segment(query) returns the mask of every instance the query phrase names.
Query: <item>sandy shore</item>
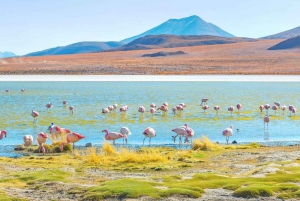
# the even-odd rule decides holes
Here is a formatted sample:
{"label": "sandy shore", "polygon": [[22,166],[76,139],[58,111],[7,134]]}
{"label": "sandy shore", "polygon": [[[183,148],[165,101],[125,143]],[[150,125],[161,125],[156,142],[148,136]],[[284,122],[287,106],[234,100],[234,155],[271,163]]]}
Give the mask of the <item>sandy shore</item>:
{"label": "sandy shore", "polygon": [[[277,171],[294,171],[298,173],[300,169],[300,151],[299,146],[283,147],[234,148],[221,151],[189,152],[193,154],[204,154],[210,156],[200,161],[191,159],[182,161],[181,168],[175,167],[168,165],[162,171],[158,171],[145,168],[147,164],[142,168],[130,169],[126,170],[127,168],[121,170],[117,167],[107,167],[97,166],[78,163],[81,159],[74,157],[74,154],[61,156],[45,155],[25,156],[19,159],[1,158],[0,170],[0,177],[3,182],[0,186],[0,190],[4,191],[7,196],[18,198],[26,198],[26,200],[85,200],[83,196],[88,188],[98,186],[108,181],[115,181],[128,178],[152,182],[157,182],[167,176],[178,175],[182,176],[182,180],[187,180],[193,178],[196,174],[211,173],[232,178],[265,178],[269,175],[276,174]],[[207,188],[200,198],[192,198],[188,196],[178,195],[173,195],[159,200],[177,201],[178,200],[207,200],[230,200],[234,201],[243,200],[281,200],[276,192],[272,197],[245,198],[236,197],[233,190],[218,188]],[[55,168],[68,173],[68,181],[43,181],[36,178],[36,180],[21,184],[21,180],[14,178],[14,174],[27,175],[42,171],[47,171]],[[138,198],[128,198],[124,197],[122,200],[156,200],[147,196],[143,196]],[[121,200],[113,196],[104,199],[106,200]],[[300,182],[294,184],[300,187]],[[294,198],[286,200],[298,200]],[[13,183],[9,183],[11,178]],[[158,187],[163,189],[168,187]],[[156,164],[162,166],[165,164]],[[179,153],[174,152],[175,155]]]}

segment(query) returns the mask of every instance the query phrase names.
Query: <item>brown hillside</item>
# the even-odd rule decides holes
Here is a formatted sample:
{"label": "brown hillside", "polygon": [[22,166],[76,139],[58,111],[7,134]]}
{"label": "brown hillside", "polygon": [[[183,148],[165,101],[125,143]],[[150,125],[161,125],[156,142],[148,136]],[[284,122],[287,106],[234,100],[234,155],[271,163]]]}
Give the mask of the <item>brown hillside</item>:
{"label": "brown hillside", "polygon": [[[135,74],[139,75],[146,74],[300,74],[300,55],[298,50],[278,51],[269,51],[268,48],[282,41],[283,40],[264,40],[255,42],[247,42],[230,44],[172,48],[165,49],[145,50],[95,53],[71,55],[32,57],[25,57],[5,59],[0,60],[0,74],[92,74],[96,75],[101,74],[123,74],[128,75]],[[166,57],[141,57],[145,54],[152,54],[161,51],[182,51],[188,54]]]}

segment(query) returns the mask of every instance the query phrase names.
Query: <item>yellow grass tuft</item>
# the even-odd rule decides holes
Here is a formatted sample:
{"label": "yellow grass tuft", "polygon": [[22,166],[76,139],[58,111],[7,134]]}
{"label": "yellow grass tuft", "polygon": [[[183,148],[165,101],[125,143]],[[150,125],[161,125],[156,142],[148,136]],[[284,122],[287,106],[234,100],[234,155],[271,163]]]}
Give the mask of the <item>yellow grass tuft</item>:
{"label": "yellow grass tuft", "polygon": [[103,146],[103,147],[102,151],[104,155],[113,155],[117,154],[117,152],[116,148],[112,146],[107,142],[105,142]]}
{"label": "yellow grass tuft", "polygon": [[210,141],[208,137],[204,136],[200,139],[196,139],[193,141],[192,148],[190,149],[195,150],[203,150],[205,151],[218,150],[223,148],[217,144]]}

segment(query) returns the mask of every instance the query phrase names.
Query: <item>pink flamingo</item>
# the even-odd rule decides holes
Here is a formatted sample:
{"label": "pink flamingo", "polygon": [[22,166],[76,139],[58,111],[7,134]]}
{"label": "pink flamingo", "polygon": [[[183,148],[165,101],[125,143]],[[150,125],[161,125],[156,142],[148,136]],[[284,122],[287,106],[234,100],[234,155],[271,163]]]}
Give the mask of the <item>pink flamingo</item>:
{"label": "pink flamingo", "polygon": [[234,107],[232,106],[231,105],[228,109],[228,111],[232,112],[231,113],[231,117],[232,115],[233,110],[234,112]]}
{"label": "pink flamingo", "polygon": [[145,107],[143,106],[139,106],[138,111],[138,112],[142,113],[142,117],[145,111]]}
{"label": "pink flamingo", "polygon": [[261,112],[263,112],[264,106],[265,105],[260,105],[259,108]]}
{"label": "pink flamingo", "polygon": [[175,144],[176,140],[176,137],[179,136],[179,146],[182,142],[182,136],[184,136],[186,132],[186,126],[182,126],[178,127],[174,129],[170,130],[176,133],[176,136],[172,136],[172,138]]}
{"label": "pink flamingo", "polygon": [[284,104],[281,108],[281,110],[283,111],[283,115],[285,113],[286,107]]}
{"label": "pink flamingo", "polygon": [[268,115],[267,114],[264,118],[264,127],[265,129],[265,124],[267,124],[267,130],[268,128],[268,124],[270,121],[270,116]]}
{"label": "pink flamingo", "polygon": [[294,115],[295,117],[295,115],[297,111],[298,110],[294,107],[292,110],[292,112]]}
{"label": "pink flamingo", "polygon": [[74,112],[74,106],[71,106],[69,107],[70,113],[71,114],[75,113]]}
{"label": "pink flamingo", "polygon": [[268,110],[271,106],[269,104],[265,104],[264,107],[266,110],[267,115],[268,114]]}
{"label": "pink flamingo", "polygon": [[[188,138],[192,138],[194,135],[194,133],[193,128],[192,130],[189,126],[188,128],[188,124],[185,124],[185,134],[184,135],[185,139],[184,143],[189,143],[189,142]],[[192,144],[192,139],[191,142]]]}
{"label": "pink flamingo", "polygon": [[106,133],[105,135],[105,139],[108,140],[113,140],[113,144],[115,145],[115,140],[119,139],[120,138],[126,139],[125,140],[126,144],[127,142],[127,136],[128,135],[117,132],[110,132],[107,130],[105,130],[101,131]]}
{"label": "pink flamingo", "polygon": [[127,145],[128,136],[132,134],[131,133],[128,127],[123,127],[120,129],[120,133],[126,136],[126,138],[123,138],[123,145],[124,143],[124,139]]}
{"label": "pink flamingo", "polygon": [[113,111],[114,109],[113,105],[109,106],[108,107],[107,109],[110,111]]}
{"label": "pink flamingo", "polygon": [[49,136],[45,133],[41,132],[37,135],[37,141],[39,145],[39,153],[42,149],[42,152],[45,156],[45,151],[46,153],[45,149],[44,144],[46,141],[48,137]]}
{"label": "pink flamingo", "polygon": [[24,145],[25,146],[31,146],[33,141],[33,136],[31,135],[26,135],[23,137]]}
{"label": "pink flamingo", "polygon": [[243,107],[239,102],[236,107],[237,107],[238,111],[240,112],[240,111]]}
{"label": "pink flamingo", "polygon": [[40,114],[36,111],[32,110],[31,115],[34,119],[33,123],[37,123],[36,122],[37,119],[36,119],[39,115]]}
{"label": "pink flamingo", "polygon": [[150,104],[150,108],[156,108],[156,104],[152,103]]}
{"label": "pink flamingo", "polygon": [[184,109],[185,108],[181,105],[177,105],[176,108],[178,111],[183,111]]}
{"label": "pink flamingo", "polygon": [[143,146],[144,144],[144,142],[147,136],[149,139],[149,147],[151,143],[151,138],[156,136],[156,132],[153,128],[149,127],[148,127],[144,130],[143,134],[145,137],[143,141]]}
{"label": "pink flamingo", "polygon": [[184,108],[187,106],[185,105],[187,104],[183,103],[178,104],[180,105]]}
{"label": "pink flamingo", "polygon": [[7,137],[7,131],[6,130],[2,130],[0,133],[0,140],[4,139],[3,138],[3,137]]}
{"label": "pink flamingo", "polygon": [[108,108],[102,108],[102,114],[106,114],[110,111],[109,110]]}
{"label": "pink flamingo", "polygon": [[67,100],[63,100],[62,104],[63,102],[63,106],[65,106],[69,103],[68,102]]}
{"label": "pink flamingo", "polygon": [[53,139],[58,140],[60,136],[60,134],[65,133],[70,133],[72,132],[68,129],[59,127],[60,126],[54,126],[54,125],[52,122],[48,129]]}
{"label": "pink flamingo", "polygon": [[161,105],[165,105],[163,106],[168,107],[168,103],[166,102],[165,102]]}
{"label": "pink flamingo", "polygon": [[210,99],[205,98],[203,99],[202,100],[202,101],[200,105],[201,106],[204,104],[202,103],[206,104],[206,102]]}
{"label": "pink flamingo", "polygon": [[210,108],[209,107],[208,105],[203,105],[202,108],[204,110],[204,114],[206,110]]}
{"label": "pink flamingo", "polygon": [[74,143],[80,140],[81,139],[86,138],[86,137],[78,133],[72,132],[66,135],[66,139],[67,143],[62,143],[60,146],[61,153],[63,150],[63,146],[67,144],[71,143],[74,145],[72,146],[74,150],[75,148],[75,147]]}
{"label": "pink flamingo", "polygon": [[156,109],[154,108],[150,108],[150,112],[153,116],[156,111]]}
{"label": "pink flamingo", "polygon": [[290,112],[290,117],[292,112],[292,111],[294,107],[293,105],[289,105],[288,108]]}
{"label": "pink flamingo", "polygon": [[273,111],[274,109],[275,113],[276,115],[276,109],[277,111],[278,107],[277,105],[273,105],[272,108]]}
{"label": "pink flamingo", "polygon": [[231,125],[230,128],[225,128],[227,129],[223,130],[222,135],[226,137],[227,144],[228,144],[229,138],[229,137],[233,135],[233,125]]}
{"label": "pink flamingo", "polygon": [[175,115],[177,111],[177,108],[175,107],[173,108],[172,109],[174,115]]}
{"label": "pink flamingo", "polygon": [[157,110],[162,110],[165,114],[168,110],[168,107],[164,105],[160,106]]}
{"label": "pink flamingo", "polygon": [[216,114],[218,114],[218,110],[221,108],[217,105],[215,106],[214,107],[215,112],[216,110]]}
{"label": "pink flamingo", "polygon": [[46,105],[47,109],[50,109],[52,107],[52,103],[47,103]]}

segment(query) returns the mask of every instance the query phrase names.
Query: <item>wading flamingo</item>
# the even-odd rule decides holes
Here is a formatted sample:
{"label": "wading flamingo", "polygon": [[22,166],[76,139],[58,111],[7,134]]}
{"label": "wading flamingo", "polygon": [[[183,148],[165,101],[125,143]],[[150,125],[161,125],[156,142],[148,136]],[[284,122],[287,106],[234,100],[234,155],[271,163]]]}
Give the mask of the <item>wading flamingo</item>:
{"label": "wading flamingo", "polygon": [[168,107],[168,103],[166,102],[165,101],[162,105],[166,106],[167,107]]}
{"label": "wading flamingo", "polygon": [[293,105],[289,105],[288,108],[290,112],[290,117],[292,115],[292,111],[294,107]]}
{"label": "wading flamingo", "polygon": [[184,108],[187,106],[185,105],[187,104],[183,103],[178,104],[180,105]]}
{"label": "wading flamingo", "polygon": [[279,109],[281,104],[279,102],[275,101],[274,104],[275,105],[276,105]]}
{"label": "wading flamingo", "polygon": [[122,138],[124,139],[125,137],[125,141],[127,144],[127,135],[117,132],[110,132],[107,130],[105,130],[101,131],[106,133],[105,135],[105,139],[108,140],[113,140],[113,144],[115,145],[115,140],[120,139],[118,138]]}
{"label": "wading flamingo", "polygon": [[260,105],[259,108],[262,113],[264,109],[264,105]]}
{"label": "wading flamingo", "polygon": [[74,114],[74,106],[70,106],[69,108],[70,112],[70,114]]}
{"label": "wading flamingo", "polygon": [[157,110],[160,110],[164,112],[165,114],[168,110],[168,107],[164,105],[160,106]]}
{"label": "wading flamingo", "polygon": [[119,104],[114,103],[116,104],[113,104],[114,111],[117,109],[118,105]]}
{"label": "wading flamingo", "polygon": [[44,144],[46,141],[48,137],[49,136],[45,133],[41,132],[37,135],[37,141],[39,145],[39,153],[41,150],[44,155],[45,155],[46,151],[44,145]]}
{"label": "wading flamingo", "polygon": [[128,136],[132,134],[131,133],[128,127],[123,127],[120,129],[120,133],[127,136],[125,137],[127,138],[123,138],[123,145],[124,143],[124,139],[127,145],[128,140]]}
{"label": "wading flamingo", "polygon": [[270,121],[270,116],[268,115],[267,114],[264,118],[264,127],[265,129],[265,124],[267,124],[267,130],[268,128],[268,124]]}
{"label": "wading flamingo", "polygon": [[138,111],[138,112],[142,113],[142,117],[145,111],[145,107],[143,106],[139,106]]}
{"label": "wading flamingo", "polygon": [[32,110],[31,115],[34,119],[33,123],[37,123],[36,122],[37,119],[36,119],[39,115],[40,114],[36,111]]}
{"label": "wading flamingo", "polygon": [[275,113],[276,114],[277,109],[278,111],[278,106],[277,105],[273,105],[272,108],[273,111],[274,109]]}
{"label": "wading flamingo", "polygon": [[143,144],[144,146],[144,142],[147,136],[149,139],[149,147],[151,143],[151,138],[156,136],[156,132],[153,128],[149,127],[148,127],[143,131],[143,135],[146,137],[143,139]]}
{"label": "wading flamingo", "polygon": [[175,107],[171,109],[173,110],[172,111],[174,115],[175,115],[177,111],[176,107]]}
{"label": "wading flamingo", "polygon": [[223,129],[222,135],[226,137],[227,144],[228,144],[229,138],[229,137],[233,135],[233,125],[229,126],[231,127],[225,129],[224,131]]}
{"label": "wading flamingo", "polygon": [[47,103],[46,106],[47,109],[50,109],[52,107],[52,103]]}
{"label": "wading flamingo", "polygon": [[48,129],[51,135],[52,140],[56,141],[60,141],[58,140],[62,141],[64,139],[64,135],[69,134],[67,133],[71,133],[72,132],[68,129],[59,127],[60,126],[54,126],[54,125],[52,122]]}
{"label": "wading flamingo", "polygon": [[26,135],[23,137],[24,145],[25,146],[31,146],[33,142],[33,136],[31,135]]}
{"label": "wading flamingo", "polygon": [[102,114],[106,114],[110,111],[109,110],[108,108],[102,108]]}
{"label": "wading flamingo", "polygon": [[68,102],[67,100],[63,100],[62,104],[63,102],[63,106],[65,106],[69,103]]}
{"label": "wading flamingo", "polygon": [[172,136],[172,138],[175,144],[177,136],[179,136],[179,146],[182,142],[182,136],[184,136],[186,131],[186,126],[182,126],[178,127],[174,129],[170,130],[176,133],[176,136]]}
{"label": "wading flamingo", "polygon": [[107,109],[110,111],[113,111],[114,109],[113,105],[109,106],[108,107]]}
{"label": "wading flamingo", "polygon": [[268,110],[270,107],[270,105],[269,104],[265,104],[264,107],[265,110],[266,108],[266,112],[268,115]]}
{"label": "wading flamingo", "polygon": [[200,101],[202,101],[200,105],[201,106],[204,104],[202,103],[206,104],[206,102],[210,99],[205,98]]}
{"label": "wading flamingo", "polygon": [[238,111],[241,112],[239,111],[243,108],[242,104],[238,103],[236,107],[237,107]]}
{"label": "wading flamingo", "polygon": [[[184,135],[185,139],[184,143],[189,143],[189,139],[187,138],[191,138],[195,135],[194,134],[193,128],[192,130],[189,126],[188,128],[188,124],[185,124],[185,134]],[[192,138],[191,140],[191,145],[192,143]]]}
{"label": "wading flamingo", "polygon": [[4,139],[3,138],[3,137],[7,137],[7,131],[6,130],[2,130],[0,133],[0,140]]}
{"label": "wading flamingo", "polygon": [[156,108],[156,104],[152,103],[150,104],[150,108]]}
{"label": "wading flamingo", "polygon": [[202,108],[204,110],[204,114],[206,110],[210,108],[209,107],[208,105],[203,105]]}
{"label": "wading flamingo", "polygon": [[63,151],[63,146],[68,144],[71,143],[73,144],[73,149],[75,149],[75,147],[74,143],[78,141],[83,138],[87,138],[86,137],[78,133],[72,132],[66,135],[66,139],[67,143],[61,143],[60,148],[61,151]]}
{"label": "wading flamingo", "polygon": [[155,108],[150,108],[150,112],[153,116],[155,114],[156,110]]}
{"label": "wading flamingo", "polygon": [[183,111],[184,109],[185,108],[181,105],[177,105],[176,108],[178,111]]}
{"label": "wading flamingo", "polygon": [[292,112],[294,115],[295,117],[295,115],[297,111],[298,110],[294,107],[292,110]]}
{"label": "wading flamingo", "polygon": [[218,111],[220,108],[217,104],[215,107],[214,105],[214,110],[215,110],[217,115],[218,115]]}
{"label": "wading flamingo", "polygon": [[283,111],[283,115],[285,113],[286,107],[284,104],[281,108],[281,110]]}
{"label": "wading flamingo", "polygon": [[228,111],[232,112],[231,113],[231,117],[232,115],[233,110],[234,112],[234,107],[232,106],[231,105],[228,109]]}

